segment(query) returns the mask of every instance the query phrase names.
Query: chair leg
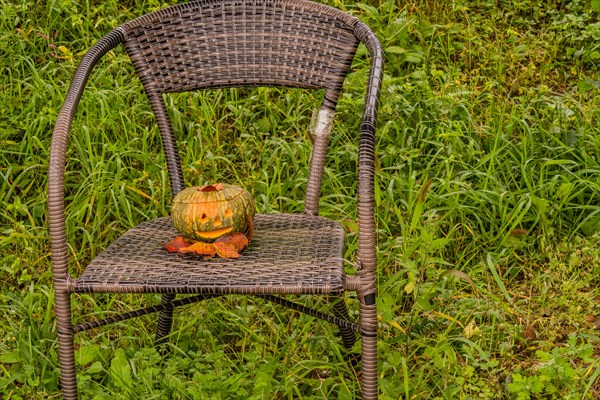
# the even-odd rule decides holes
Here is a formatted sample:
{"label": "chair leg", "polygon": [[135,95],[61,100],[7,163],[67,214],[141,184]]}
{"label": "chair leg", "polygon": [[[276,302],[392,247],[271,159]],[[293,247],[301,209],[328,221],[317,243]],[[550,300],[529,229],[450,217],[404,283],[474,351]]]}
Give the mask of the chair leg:
{"label": "chair leg", "polygon": [[372,400],[377,399],[378,395],[377,374],[377,322],[376,305],[373,299],[373,304],[363,304],[361,301],[360,312],[362,335],[362,396],[363,400]]}
{"label": "chair leg", "polygon": [[[159,313],[158,323],[156,331],[155,340],[155,346],[161,351],[162,345],[166,342],[166,338],[169,334],[171,330],[173,317],[173,307],[169,307]],[[168,303],[174,300],[176,295],[174,294],[163,294],[161,303],[163,304]]]}
{"label": "chair leg", "polygon": [[[356,341],[356,334],[351,328],[345,327],[340,326],[340,332],[342,339],[343,344],[346,349],[351,349]],[[334,315],[349,321],[350,317],[346,303],[342,297],[341,297],[334,300]]]}
{"label": "chair leg", "polygon": [[55,290],[56,315],[57,321],[58,351],[60,370],[60,381],[62,393],[65,400],[76,400],[78,396],[77,389],[74,350],[74,337],[73,328],[71,320],[71,315],[70,292]]}

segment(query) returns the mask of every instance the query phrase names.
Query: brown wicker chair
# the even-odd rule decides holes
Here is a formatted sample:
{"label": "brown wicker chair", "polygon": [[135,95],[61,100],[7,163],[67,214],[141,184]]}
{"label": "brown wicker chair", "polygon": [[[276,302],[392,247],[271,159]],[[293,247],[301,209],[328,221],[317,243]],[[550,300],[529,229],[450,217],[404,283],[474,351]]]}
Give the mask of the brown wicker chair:
{"label": "brown wicker chair", "polygon": [[[155,340],[160,344],[170,332],[174,307],[212,297],[227,294],[252,294],[339,325],[344,346],[353,347],[356,331],[362,337],[362,396],[366,399],[377,398],[376,347],[376,262],[374,208],[374,170],[375,125],[383,64],[381,46],[372,31],[358,19],[333,8],[304,0],[200,0],[156,11],[120,26],[98,41],[83,58],[76,72],[57,120],[53,135],[49,168],[49,216],[62,390],[65,399],[77,398],[73,339],[75,333],[154,312],[160,312]],[[238,86],[281,86],[324,90],[324,99],[319,114],[303,214],[256,215],[254,239],[239,260],[214,259],[205,261],[166,252],[161,244],[176,236],[169,217],[150,220],[132,228],[95,258],[78,278],[72,277],[68,271],[68,255],[65,226],[64,176],[68,133],[83,90],[94,66],[107,52],[122,43],[142,83],[156,118],[161,133],[173,195],[185,188],[171,125],[162,95],[168,93]],[[318,203],[330,127],[340,90],[360,41],[364,43],[371,56],[371,65],[360,135],[358,171],[358,232],[357,273],[351,276],[343,271],[344,231],[337,222],[318,216]],[[71,324],[71,293],[127,293],[162,293],[162,302],[158,305],[79,325]],[[338,298],[346,291],[357,291],[360,305],[360,323],[351,322],[344,301],[335,302],[333,315],[311,309],[278,296],[288,294],[321,295]],[[177,300],[175,294],[194,294]]]}

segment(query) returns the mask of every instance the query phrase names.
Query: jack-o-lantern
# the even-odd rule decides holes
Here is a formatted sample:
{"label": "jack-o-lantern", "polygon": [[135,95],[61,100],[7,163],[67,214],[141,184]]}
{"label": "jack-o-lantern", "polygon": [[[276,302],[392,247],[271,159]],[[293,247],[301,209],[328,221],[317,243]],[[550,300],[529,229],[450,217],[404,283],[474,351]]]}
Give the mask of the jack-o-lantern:
{"label": "jack-o-lantern", "polygon": [[175,196],[171,214],[174,227],[180,232],[185,239],[192,242],[197,241],[211,243],[222,236],[237,232],[247,235],[251,232],[255,210],[253,198],[248,191],[238,186],[218,183],[218,184],[184,189]]}

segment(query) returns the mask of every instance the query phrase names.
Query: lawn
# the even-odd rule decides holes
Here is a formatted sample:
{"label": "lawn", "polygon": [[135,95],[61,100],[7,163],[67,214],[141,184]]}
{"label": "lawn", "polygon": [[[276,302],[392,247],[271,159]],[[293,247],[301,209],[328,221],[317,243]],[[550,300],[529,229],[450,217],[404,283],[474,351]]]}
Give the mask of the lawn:
{"label": "lawn", "polygon": [[[386,66],[378,124],[376,185],[378,248],[379,383],[381,399],[600,399],[600,0],[394,0],[323,1],[357,16],[374,29],[385,50]],[[60,398],[46,201],[47,168],[51,131],[74,71],[87,48],[120,23],[178,1],[140,0],[0,0],[0,315],[0,399]],[[79,388],[82,398],[163,399],[350,399],[358,395],[358,371],[345,362],[336,328],[305,315],[288,313],[257,298],[229,297],[182,308],[177,313],[168,356],[163,357],[152,347],[155,315],[85,332],[76,337]],[[67,162],[68,237],[72,273],[78,275],[89,260],[128,228],[152,217],[169,215],[171,198],[158,131],[149,105],[123,49],[110,52],[93,72],[73,125]],[[323,94],[296,89],[238,89],[170,95],[166,100],[182,154],[187,185],[221,181],[243,185],[254,195],[258,212],[301,211],[311,148],[308,126]],[[339,103],[324,178],[321,214],[341,221],[347,230],[349,259],[356,246],[356,173],[359,121],[368,65],[366,49],[360,47]],[[157,303],[159,296],[80,296],[74,298],[75,322],[82,322],[86,314],[98,317]],[[349,305],[356,306],[356,297],[348,296]]]}

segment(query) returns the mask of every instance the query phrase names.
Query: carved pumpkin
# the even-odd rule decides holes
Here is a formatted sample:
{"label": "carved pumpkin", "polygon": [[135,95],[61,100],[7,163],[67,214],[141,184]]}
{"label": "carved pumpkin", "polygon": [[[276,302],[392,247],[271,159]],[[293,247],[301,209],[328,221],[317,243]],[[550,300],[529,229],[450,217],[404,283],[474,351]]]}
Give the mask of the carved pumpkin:
{"label": "carved pumpkin", "polygon": [[248,235],[251,231],[255,212],[254,201],[249,192],[240,187],[232,185],[219,183],[219,184],[184,189],[175,196],[171,214],[174,227],[179,231],[186,240],[211,243],[220,237],[236,232]]}

